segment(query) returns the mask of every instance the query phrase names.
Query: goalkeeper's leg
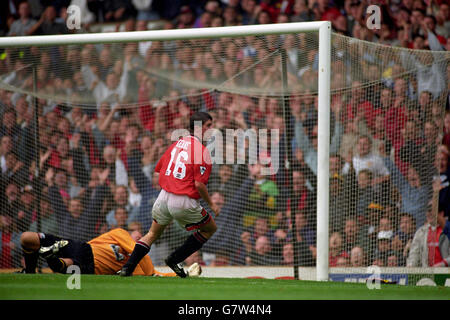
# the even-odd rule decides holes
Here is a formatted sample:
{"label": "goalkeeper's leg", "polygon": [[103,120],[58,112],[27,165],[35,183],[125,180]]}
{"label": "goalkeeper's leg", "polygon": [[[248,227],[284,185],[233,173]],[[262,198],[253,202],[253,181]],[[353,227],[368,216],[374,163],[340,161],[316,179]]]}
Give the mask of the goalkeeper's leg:
{"label": "goalkeeper's leg", "polygon": [[34,232],[23,232],[20,239],[22,250],[23,258],[24,256],[25,266],[23,272],[28,273],[36,273],[36,269],[39,256],[40,241],[39,234]]}
{"label": "goalkeeper's leg", "polygon": [[82,273],[93,273],[93,261],[92,252],[89,245],[80,241],[65,240],[51,234],[31,232],[24,232],[21,236],[21,242],[22,250],[25,262],[25,269],[21,272],[28,273],[36,273],[36,268],[39,256],[45,259],[50,269],[54,272],[61,273],[65,273],[68,267],[74,264],[76,264],[80,266]]}
{"label": "goalkeeper's leg", "polygon": [[[36,273],[37,262],[40,255],[40,250],[46,245],[53,243],[53,245],[45,248],[52,248],[56,244],[60,242],[59,238],[49,234],[45,234],[33,232],[23,232],[20,239],[21,243],[22,251],[24,257],[25,263],[25,269],[21,272],[28,273]],[[52,271],[64,273],[68,266],[74,263],[71,259],[62,259],[52,255],[45,256],[41,254],[47,261],[48,264]]]}

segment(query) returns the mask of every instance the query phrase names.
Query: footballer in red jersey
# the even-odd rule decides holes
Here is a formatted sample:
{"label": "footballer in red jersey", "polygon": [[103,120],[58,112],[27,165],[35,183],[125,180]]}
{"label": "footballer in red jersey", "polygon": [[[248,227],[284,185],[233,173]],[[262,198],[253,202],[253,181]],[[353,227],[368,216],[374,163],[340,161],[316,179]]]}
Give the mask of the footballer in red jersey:
{"label": "footballer in red jersey", "polygon": [[206,185],[208,181],[211,171],[211,159],[208,150],[197,137],[191,135],[182,138],[170,146],[158,162],[154,171],[159,173],[159,183],[162,189],[170,193],[187,196],[194,199],[199,199],[200,196],[193,182],[198,181]]}
{"label": "footballer in red jersey", "polygon": [[159,173],[159,183],[162,188],[158,197],[153,206],[152,211],[153,222],[148,233],[137,242],[129,260],[122,268],[120,272],[120,276],[131,276],[139,261],[148,253],[153,242],[159,238],[166,227],[174,220],[187,230],[197,230],[187,238],[183,245],[178,248],[166,258],[165,262],[179,277],[187,277],[186,271],[178,265],[193,253],[200,249],[208,239],[210,239],[217,229],[214,219],[200,204],[199,199],[202,198],[209,206],[217,217],[219,213],[218,207],[212,203],[206,187],[211,170],[211,158],[208,150],[202,143],[201,139],[194,135],[201,124],[201,137],[205,136],[205,132],[212,127],[212,117],[206,112],[195,112],[190,119],[190,135],[183,137],[169,147],[159,161],[154,170]]}

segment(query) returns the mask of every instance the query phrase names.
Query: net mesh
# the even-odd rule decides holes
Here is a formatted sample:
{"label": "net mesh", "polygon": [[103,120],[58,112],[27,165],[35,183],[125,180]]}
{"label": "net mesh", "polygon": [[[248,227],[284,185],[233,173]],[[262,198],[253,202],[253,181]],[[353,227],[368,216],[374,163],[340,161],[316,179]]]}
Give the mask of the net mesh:
{"label": "net mesh", "polygon": [[[2,174],[1,197],[1,269],[22,267],[20,234],[28,230],[54,234],[64,238],[86,241],[115,227],[146,233],[152,221],[151,210],[160,190],[155,165],[170,143],[174,129],[188,128],[189,116],[196,110],[208,111],[212,116],[217,130],[209,146],[221,136],[225,139],[228,130],[234,130],[222,149],[213,150],[214,164],[208,187],[213,202],[222,208],[216,220],[218,231],[186,264],[197,261],[207,265],[293,265],[297,249],[299,266],[314,266],[316,254],[316,223],[317,167],[318,35],[313,33],[205,40],[153,41],[135,43],[5,48],[0,59],[1,159]],[[416,232],[427,223],[435,224],[438,209],[448,215],[448,137],[450,116],[447,111],[449,55],[435,46],[431,35],[427,38],[433,51],[415,51],[380,45],[332,34],[330,158],[330,267],[399,266],[432,266],[447,257],[428,256],[420,246]],[[172,223],[152,247],[150,255],[155,265],[163,265],[163,259],[183,242],[190,233],[176,223]],[[257,137],[257,164],[249,160],[253,132]],[[247,135],[248,140],[239,146],[239,129]],[[290,170],[285,167],[285,159],[290,159]],[[33,120],[37,112],[39,131]]]}

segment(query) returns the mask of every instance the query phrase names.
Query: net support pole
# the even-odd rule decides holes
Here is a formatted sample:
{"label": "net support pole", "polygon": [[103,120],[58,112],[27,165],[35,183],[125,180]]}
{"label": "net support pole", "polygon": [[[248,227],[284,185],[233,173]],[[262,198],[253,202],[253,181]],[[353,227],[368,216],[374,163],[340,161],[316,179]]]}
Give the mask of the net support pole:
{"label": "net support pole", "polygon": [[[40,143],[39,139],[40,135],[39,128],[39,114],[37,98],[37,75],[36,66],[34,65],[32,70],[33,86],[33,91],[34,95],[32,99],[33,103],[34,115],[34,143],[35,169],[33,183],[33,188],[35,192],[36,199],[35,199],[37,219],[37,232],[41,232],[41,195],[42,197],[41,187],[42,185],[40,181]],[[37,264],[38,272],[42,273],[40,260],[38,258],[38,266]]]}
{"label": "net support pole", "polygon": [[317,180],[317,242],[316,275],[317,281],[329,281],[328,271],[329,267],[329,237],[328,233],[329,223],[329,158],[330,136],[330,87],[331,65],[331,23],[327,22],[319,28],[319,43],[318,88],[318,157]]}
{"label": "net support pole", "polygon": [[[287,54],[285,49],[280,49],[281,65],[282,91],[282,99],[283,115],[285,127],[284,134],[284,158],[285,156],[284,165],[287,176],[288,200],[293,198],[292,173],[291,160],[292,155],[292,151],[289,150],[291,144],[289,142],[292,137],[292,133],[291,114],[289,105],[286,100],[286,96],[288,93],[287,62]],[[297,233],[295,221],[295,209],[291,208],[291,230],[294,235],[293,243],[294,253],[294,277],[297,281],[299,278],[299,269],[298,244],[295,238]],[[292,200],[291,201],[291,206],[292,208]]]}

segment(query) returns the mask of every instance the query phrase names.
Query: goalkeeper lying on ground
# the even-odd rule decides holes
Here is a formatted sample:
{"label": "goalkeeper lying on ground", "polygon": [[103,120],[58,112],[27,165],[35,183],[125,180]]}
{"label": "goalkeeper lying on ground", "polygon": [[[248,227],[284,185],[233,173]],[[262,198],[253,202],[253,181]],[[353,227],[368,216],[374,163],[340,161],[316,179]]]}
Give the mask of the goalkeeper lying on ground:
{"label": "goalkeeper lying on ground", "polygon": [[[113,275],[120,271],[124,264],[128,261],[129,257],[135,246],[135,241],[128,231],[120,228],[116,228],[97,237],[87,242],[61,238],[51,234],[28,232],[21,233],[21,242],[25,263],[24,273],[35,273],[39,255],[47,260],[48,265],[53,272],[60,273],[66,273],[67,268],[71,265],[78,265],[82,274]],[[150,258],[147,254],[140,262],[132,275],[161,276],[166,276],[175,277],[176,273],[163,273],[156,271]],[[201,272],[201,268],[196,262],[189,267],[187,272],[189,276],[198,276]],[[141,238],[137,235],[137,239]]]}

